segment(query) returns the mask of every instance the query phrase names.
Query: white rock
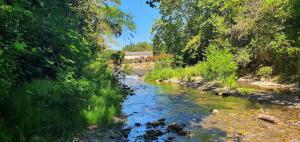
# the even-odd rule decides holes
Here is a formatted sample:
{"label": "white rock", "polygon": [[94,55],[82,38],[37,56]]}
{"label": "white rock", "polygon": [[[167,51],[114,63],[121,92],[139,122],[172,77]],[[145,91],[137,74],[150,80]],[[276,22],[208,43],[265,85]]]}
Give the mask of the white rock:
{"label": "white rock", "polygon": [[216,109],[213,109],[212,112],[212,114],[218,114],[220,112]]}

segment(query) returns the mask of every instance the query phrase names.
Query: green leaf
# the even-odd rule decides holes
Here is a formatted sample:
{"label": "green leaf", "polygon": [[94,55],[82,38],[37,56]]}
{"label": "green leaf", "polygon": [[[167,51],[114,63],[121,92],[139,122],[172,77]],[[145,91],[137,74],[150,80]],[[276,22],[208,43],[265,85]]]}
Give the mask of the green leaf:
{"label": "green leaf", "polygon": [[59,56],[64,62],[69,63],[75,64],[74,63],[76,62],[72,60],[65,57],[61,55]]}
{"label": "green leaf", "polygon": [[15,47],[17,51],[21,52],[25,51],[26,46],[27,47],[26,43],[22,41],[23,42],[19,42],[17,40],[14,44],[14,48]]}
{"label": "green leaf", "polygon": [[55,62],[53,61],[49,61],[51,60],[46,59],[46,62],[51,65],[54,65]]}
{"label": "green leaf", "polygon": [[37,48],[33,48],[30,50],[34,53],[38,52],[37,51]]}

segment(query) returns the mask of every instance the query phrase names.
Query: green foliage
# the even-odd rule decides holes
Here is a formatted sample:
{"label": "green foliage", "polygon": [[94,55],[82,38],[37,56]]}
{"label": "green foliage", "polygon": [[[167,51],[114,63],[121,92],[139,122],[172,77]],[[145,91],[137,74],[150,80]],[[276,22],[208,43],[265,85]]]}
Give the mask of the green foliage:
{"label": "green foliage", "polygon": [[242,87],[238,87],[237,90],[239,92],[243,94],[250,93],[254,93],[257,91],[255,89],[251,88]]}
{"label": "green foliage", "polygon": [[249,50],[245,49],[241,49],[240,51],[239,49],[235,55],[235,60],[237,64],[238,62],[238,65],[242,68],[246,67],[251,61],[252,55]]}
{"label": "green foliage", "polygon": [[169,68],[173,65],[172,64],[173,59],[169,57],[163,57],[158,60],[155,60],[155,67],[156,69],[165,68]]}
{"label": "green foliage", "polygon": [[48,77],[55,78],[58,71],[67,68],[72,67],[76,73],[80,74],[85,66],[97,53],[102,51],[106,47],[105,40],[108,36],[120,35],[125,28],[132,30],[134,29],[131,16],[123,12],[118,8],[119,2],[115,1],[86,1],[82,2],[76,1],[62,1],[58,0],[48,1],[43,0],[38,2],[32,1],[3,1],[0,6],[0,44],[1,48],[0,55],[1,79],[1,93],[7,94],[12,84],[29,80],[33,78]]}
{"label": "green foliage", "polygon": [[161,68],[163,69],[159,68],[161,69],[155,69],[152,71],[146,74],[146,75],[145,79],[148,80],[154,81],[157,80],[166,80],[171,78],[175,76],[175,73],[173,69],[171,68]]}
{"label": "green foliage", "polygon": [[30,140],[39,138],[49,141],[56,141],[59,139],[65,139],[69,137],[83,129],[88,125],[99,125],[103,126],[108,125],[112,122],[112,117],[119,114],[121,108],[120,104],[125,94],[116,84],[109,70],[107,70],[105,63],[97,60],[88,66],[83,76],[79,78],[75,78],[75,73],[68,70],[59,72],[57,80],[40,79],[36,79],[15,89],[6,107],[5,116],[12,119],[11,121],[19,128],[17,129],[13,129],[9,132],[12,133],[19,130],[22,134],[14,135],[13,142],[22,137]]}
{"label": "green foliage", "polygon": [[210,46],[207,50],[205,54],[206,58],[204,62],[200,62],[194,66],[187,67],[183,68],[174,68],[176,69],[168,68],[157,68],[152,71],[146,75],[146,79],[151,80],[166,80],[175,77],[181,80],[190,81],[192,81],[192,77],[202,76],[205,80],[210,81],[215,80],[219,81],[225,85],[230,87],[234,87],[236,85],[236,81],[237,77],[236,74],[237,68],[237,64],[234,60],[234,58],[233,54],[228,51],[230,50],[224,49],[220,49],[215,46]]}
{"label": "green foliage", "polygon": [[21,0],[12,1],[6,0],[0,0],[0,119],[0,141],[10,142],[15,141],[67,141],[68,137],[79,131],[88,125],[95,124],[109,124],[113,116],[119,113],[120,109],[120,104],[124,93],[118,86],[106,62],[110,59],[111,52],[107,50],[106,40],[116,36],[120,36],[125,29],[130,30],[134,30],[135,26],[132,21],[132,17],[119,9],[120,4],[119,0],[72,1],[50,0],[27,1]]}
{"label": "green foliage", "polygon": [[200,58],[203,58],[203,48],[201,46],[201,36],[199,35],[195,35],[197,36],[191,37],[190,41],[189,39],[185,47],[185,48],[182,49],[183,56],[183,60],[184,62],[190,64],[194,64],[198,62],[196,61],[203,60]]}
{"label": "green foliage", "polygon": [[152,45],[146,42],[139,42],[135,44],[126,45],[126,46],[122,48],[123,51],[136,52],[151,51],[153,51],[153,49]]}
{"label": "green foliage", "polygon": [[262,66],[264,67],[260,67],[257,71],[257,75],[261,77],[262,78],[267,79],[271,77],[269,76],[271,76],[273,72],[273,68],[269,66]]}
{"label": "green foliage", "polygon": [[203,71],[203,75],[202,76],[207,80],[211,80],[216,79],[221,81],[225,83],[228,81],[232,81],[231,80],[236,78],[236,75],[237,65],[234,61],[234,56],[226,49],[219,49],[215,46],[209,46],[205,54],[206,56],[205,62],[202,63],[204,64],[203,66],[204,70],[201,71]]}
{"label": "green foliage", "polygon": [[65,138],[69,136],[73,133],[84,128],[85,124],[84,117],[80,113],[80,105],[82,105],[80,98],[76,94],[72,94],[72,98],[69,94],[72,92],[65,92],[70,90],[70,87],[63,86],[58,82],[47,80],[34,80],[33,82],[27,83],[16,89],[10,103],[6,108],[15,113],[6,115],[14,119],[12,120],[18,128],[16,131],[20,131],[20,134],[13,137],[17,138],[14,141],[21,138],[26,140],[27,138],[31,140],[33,136],[38,136],[46,138],[51,141],[55,141],[60,138]]}
{"label": "green foliage", "polygon": [[7,125],[3,119],[2,117],[0,120],[0,141],[7,142],[11,142],[13,140],[13,136],[11,132],[10,133],[10,129]]}
{"label": "green foliage", "polygon": [[229,49],[234,54],[236,62],[238,63],[240,71],[244,71],[244,68],[253,68],[248,71],[253,71],[257,65],[264,64],[272,65],[274,68],[274,72],[293,75],[300,73],[297,69],[299,64],[299,53],[295,54],[291,56],[281,51],[289,49],[299,50],[299,30],[300,32],[299,24],[300,18],[299,13],[299,0],[263,0],[259,1],[247,0],[240,1],[236,0],[215,0],[217,1],[207,0],[179,1],[164,0],[166,1],[147,1],[151,4],[159,2],[159,8],[161,16],[155,23],[152,29],[154,50],[162,52],[174,54],[176,59],[175,64],[182,66],[195,64],[199,61],[205,60],[205,56],[204,51],[211,46],[216,46]]}
{"label": "green foliage", "polygon": [[119,64],[124,60],[124,53],[120,51],[116,51],[118,52],[112,53],[111,58],[112,59],[114,63]]}
{"label": "green foliage", "polygon": [[130,74],[131,72],[131,68],[129,64],[130,63],[125,62],[127,63],[124,63],[123,67],[123,71],[127,74]]}

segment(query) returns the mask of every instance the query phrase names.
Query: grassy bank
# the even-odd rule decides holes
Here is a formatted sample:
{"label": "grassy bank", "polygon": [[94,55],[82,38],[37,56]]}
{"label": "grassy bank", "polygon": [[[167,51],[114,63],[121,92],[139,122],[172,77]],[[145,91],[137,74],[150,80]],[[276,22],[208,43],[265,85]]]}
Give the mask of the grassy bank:
{"label": "grassy bank", "polygon": [[62,71],[56,79],[33,79],[32,81],[23,83],[20,85],[15,87],[5,102],[1,102],[1,108],[6,108],[1,114],[2,117],[0,121],[0,140],[6,142],[15,141],[19,141],[23,142],[28,141],[65,141],[71,138],[76,133],[84,129],[90,125],[97,125],[101,127],[109,126],[111,124],[113,116],[120,115],[122,99],[126,96],[126,92],[119,87],[117,82],[112,75],[110,70],[106,69],[106,64],[102,63],[98,60],[88,65],[82,76],[78,77],[73,72],[67,71]]}
{"label": "grassy bank", "polygon": [[157,65],[158,64],[154,70],[150,72],[146,75],[146,79],[151,81],[160,80],[165,80],[173,78],[175,78],[179,80],[188,81],[192,81],[193,78],[201,76],[204,80],[208,81],[212,81],[213,80],[221,82],[223,85],[232,87],[235,86],[236,81],[237,77],[236,73],[237,71],[237,64],[235,63],[233,54],[230,53],[229,50],[224,49],[219,49],[213,46],[210,46],[206,52],[206,57],[205,61],[201,62],[200,62],[194,66],[189,66],[184,68],[178,67],[180,68],[172,68],[170,63],[169,67],[165,65],[164,66],[160,66],[161,62],[157,62]]}

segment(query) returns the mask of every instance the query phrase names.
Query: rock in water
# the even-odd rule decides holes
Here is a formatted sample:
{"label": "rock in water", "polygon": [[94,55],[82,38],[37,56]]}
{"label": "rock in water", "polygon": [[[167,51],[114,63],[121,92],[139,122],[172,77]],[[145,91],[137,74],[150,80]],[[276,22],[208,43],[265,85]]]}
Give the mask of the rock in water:
{"label": "rock in water", "polygon": [[218,114],[220,112],[216,109],[213,109],[212,112],[212,114]]}
{"label": "rock in water", "polygon": [[183,130],[183,126],[175,123],[172,123],[172,124],[168,126],[167,131],[170,132],[176,133],[178,135],[182,136],[186,136],[190,134],[190,132],[189,131],[185,131]]}
{"label": "rock in water", "polygon": [[278,124],[279,123],[279,119],[275,118],[277,117],[262,114],[259,114],[258,117],[258,119],[271,123]]}
{"label": "rock in water", "polygon": [[163,132],[159,130],[147,130],[145,135],[144,136],[145,139],[148,140],[153,140],[158,139],[156,138],[163,135]]}
{"label": "rock in water", "polygon": [[171,136],[167,138],[168,139],[164,141],[166,142],[171,142],[176,138]]}
{"label": "rock in water", "polygon": [[172,123],[172,124],[168,126],[167,130],[170,132],[176,132],[183,131],[183,126],[180,125],[175,123]]}
{"label": "rock in water", "polygon": [[141,125],[141,123],[135,123],[136,128],[137,127],[140,127]]}
{"label": "rock in water", "polygon": [[167,124],[165,124],[165,119],[159,119],[158,121],[150,122],[146,123],[147,128],[151,128],[151,127],[155,128],[159,126],[163,126]]}

